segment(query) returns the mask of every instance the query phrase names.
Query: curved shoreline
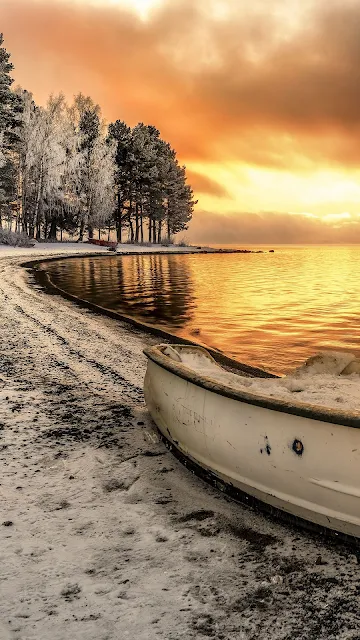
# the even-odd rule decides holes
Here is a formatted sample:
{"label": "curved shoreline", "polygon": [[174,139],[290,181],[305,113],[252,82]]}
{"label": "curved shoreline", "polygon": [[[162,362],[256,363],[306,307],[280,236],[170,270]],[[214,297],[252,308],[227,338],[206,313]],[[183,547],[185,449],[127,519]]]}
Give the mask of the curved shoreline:
{"label": "curved shoreline", "polygon": [[[89,309],[104,316],[127,323],[148,333],[164,339],[172,343],[177,343],[198,346],[200,343],[177,335],[128,315],[111,310],[86,300],[68,292],[57,285],[53,282],[49,273],[45,270],[39,268],[39,265],[48,262],[53,262],[65,259],[84,257],[105,257],[98,254],[87,254],[83,256],[76,255],[29,261],[21,264],[21,266],[31,270],[37,283],[46,291],[53,294],[57,294],[75,303],[81,307]],[[278,378],[277,375],[238,361],[231,358],[219,350],[210,347],[206,345],[201,345],[221,364],[234,370],[245,372],[252,376],[267,378]],[[169,255],[169,253],[159,251],[157,255]],[[133,252],[121,255],[139,255]],[[148,255],[145,252],[140,255]],[[171,251],[171,256],[175,253]]]}
{"label": "curved shoreline", "polygon": [[237,640],[240,634],[260,640],[291,640],[301,629],[299,639],[356,635],[360,610],[355,595],[358,582],[358,562],[354,551],[276,522],[226,499],[179,464],[158,440],[145,412],[141,388],[145,367],[144,346],[155,339],[124,324],[87,312],[59,297],[47,296],[19,264],[47,259],[47,254],[25,250],[0,258],[0,438],[2,521],[1,529],[3,594],[0,600],[0,636],[87,640],[115,640],[128,632],[140,640],[196,638],[202,635]]}
{"label": "curved shoreline", "polygon": [[[278,521],[323,537],[331,542],[338,541],[352,549],[360,549],[360,541],[352,536],[338,533],[320,525],[316,525],[300,518],[288,514],[278,509],[269,506],[230,485],[219,483],[219,479],[213,474],[204,470],[198,465],[192,462],[171,444],[154,426],[160,438],[177,459],[199,477],[222,491],[237,503],[252,507],[256,512],[266,514]],[[54,284],[48,272],[37,267],[47,261],[41,260],[23,264],[20,266],[31,269],[38,284],[51,294],[57,294],[83,308],[89,309],[96,313],[134,326],[143,332],[163,338],[171,343],[178,343],[198,346],[198,343],[180,337],[126,315],[102,307],[71,294]],[[215,350],[206,347],[207,351],[219,362],[227,368],[247,373],[254,376],[275,378],[279,377],[236,361]],[[310,411],[311,417],[317,420],[326,420],[337,423],[332,417],[330,410],[326,415],[320,411]],[[309,409],[298,411],[280,402],[281,408],[279,410],[308,417]],[[360,428],[357,420],[345,415],[344,420],[345,426]],[[267,400],[263,402],[255,400],[255,404],[271,408],[272,403]],[[239,394],[231,392],[227,395],[236,399]],[[196,374],[188,376],[197,379]],[[55,258],[50,261],[62,260],[60,258]]]}

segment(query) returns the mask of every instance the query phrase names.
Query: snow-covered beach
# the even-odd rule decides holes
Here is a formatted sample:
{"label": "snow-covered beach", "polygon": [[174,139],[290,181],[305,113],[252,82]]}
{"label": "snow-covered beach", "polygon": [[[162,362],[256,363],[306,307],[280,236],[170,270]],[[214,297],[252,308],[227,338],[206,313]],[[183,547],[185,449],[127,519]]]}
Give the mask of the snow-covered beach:
{"label": "snow-covered beach", "polygon": [[32,257],[104,251],[98,247],[67,245],[41,245],[30,250],[0,247],[0,399],[1,505],[0,638],[21,640],[60,639],[86,640],[212,638],[227,640],[273,639],[354,640],[359,637],[359,565],[355,552],[282,525],[231,502],[183,468],[159,442],[144,407],[142,386],[146,363],[141,349],[157,339],[135,328],[79,308],[57,296],[51,296],[36,288],[21,264]]}

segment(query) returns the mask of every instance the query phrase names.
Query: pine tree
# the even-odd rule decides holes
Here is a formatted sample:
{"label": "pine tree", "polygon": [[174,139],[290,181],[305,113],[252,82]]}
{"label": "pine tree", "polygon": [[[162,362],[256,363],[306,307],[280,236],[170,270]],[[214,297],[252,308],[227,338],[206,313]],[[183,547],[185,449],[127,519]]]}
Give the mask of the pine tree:
{"label": "pine tree", "polygon": [[131,128],[122,121],[118,120],[110,124],[108,132],[109,136],[109,140],[115,142],[115,194],[116,198],[115,219],[115,224],[118,242],[122,242],[122,230],[125,223],[125,217],[127,213],[125,209],[126,202],[128,202],[131,182],[131,164],[130,160],[132,153],[132,135]]}
{"label": "pine tree", "polygon": [[9,133],[16,124],[16,116],[17,102],[15,94],[12,93],[11,88],[13,81],[10,74],[13,69],[13,65],[10,61],[10,55],[3,46],[3,34],[0,32],[0,132],[4,132]]}
{"label": "pine tree", "polygon": [[165,223],[169,242],[170,236],[186,228],[192,216],[195,203],[191,187],[186,184],[186,167],[180,167],[175,152],[168,143],[162,140],[159,131],[153,126],[140,123],[131,130],[124,122],[117,121],[109,126],[109,136],[116,141],[117,148],[116,157],[116,185],[117,199],[116,222],[119,242],[121,238],[121,229],[125,223],[129,230],[129,238],[131,242],[143,241],[144,237],[143,225],[146,217],[148,222],[149,242],[160,243]]}
{"label": "pine tree", "polygon": [[10,159],[7,152],[2,150],[3,132],[0,136],[0,228],[2,228],[3,222],[7,221],[9,227],[11,227],[13,214],[12,203],[16,201],[17,191],[17,173],[14,164]]}
{"label": "pine tree", "polygon": [[158,190],[158,186],[159,171],[157,165],[160,133],[155,127],[149,126],[139,123],[132,131],[134,161],[133,176],[135,211],[135,242],[143,241],[144,237],[143,225],[145,215],[151,213],[149,205],[151,197],[151,191]]}
{"label": "pine tree", "polygon": [[179,166],[177,162],[173,164],[169,173],[167,185],[167,233],[169,238],[173,235],[188,228],[188,224],[192,217],[195,204],[198,202],[194,200],[194,195],[191,186],[186,183],[186,166]]}
{"label": "pine tree", "polygon": [[11,220],[10,209],[11,202],[16,199],[16,169],[14,164],[13,151],[13,147],[16,141],[16,137],[14,130],[17,124],[17,120],[19,111],[19,103],[16,95],[11,90],[11,86],[13,81],[10,74],[13,69],[13,65],[10,61],[10,55],[3,45],[3,34],[0,32],[0,169],[0,228],[4,215]]}

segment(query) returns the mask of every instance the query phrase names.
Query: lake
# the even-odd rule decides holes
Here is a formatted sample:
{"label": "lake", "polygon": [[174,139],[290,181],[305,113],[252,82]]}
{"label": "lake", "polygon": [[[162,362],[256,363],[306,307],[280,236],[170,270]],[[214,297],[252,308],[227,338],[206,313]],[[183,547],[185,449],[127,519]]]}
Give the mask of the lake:
{"label": "lake", "polygon": [[276,253],[269,253],[269,247],[264,249],[264,253],[225,254],[106,256],[60,260],[43,265],[55,284],[75,295],[109,309],[126,314],[179,335],[218,349],[238,360],[280,374],[285,373],[311,355],[322,349],[358,350],[360,342],[360,246],[308,247],[292,246],[274,247]]}

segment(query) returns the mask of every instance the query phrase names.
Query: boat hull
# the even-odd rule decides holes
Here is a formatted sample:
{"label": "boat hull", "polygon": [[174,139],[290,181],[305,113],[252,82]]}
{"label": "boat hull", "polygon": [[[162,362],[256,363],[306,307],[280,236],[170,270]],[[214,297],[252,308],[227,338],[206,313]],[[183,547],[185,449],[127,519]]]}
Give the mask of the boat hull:
{"label": "boat hull", "polygon": [[181,454],[227,484],[273,508],[311,523],[328,528],[345,535],[360,538],[360,429],[271,409],[226,396],[176,374],[150,358],[148,362],[144,388],[146,402],[152,417],[163,436],[178,449]]}

